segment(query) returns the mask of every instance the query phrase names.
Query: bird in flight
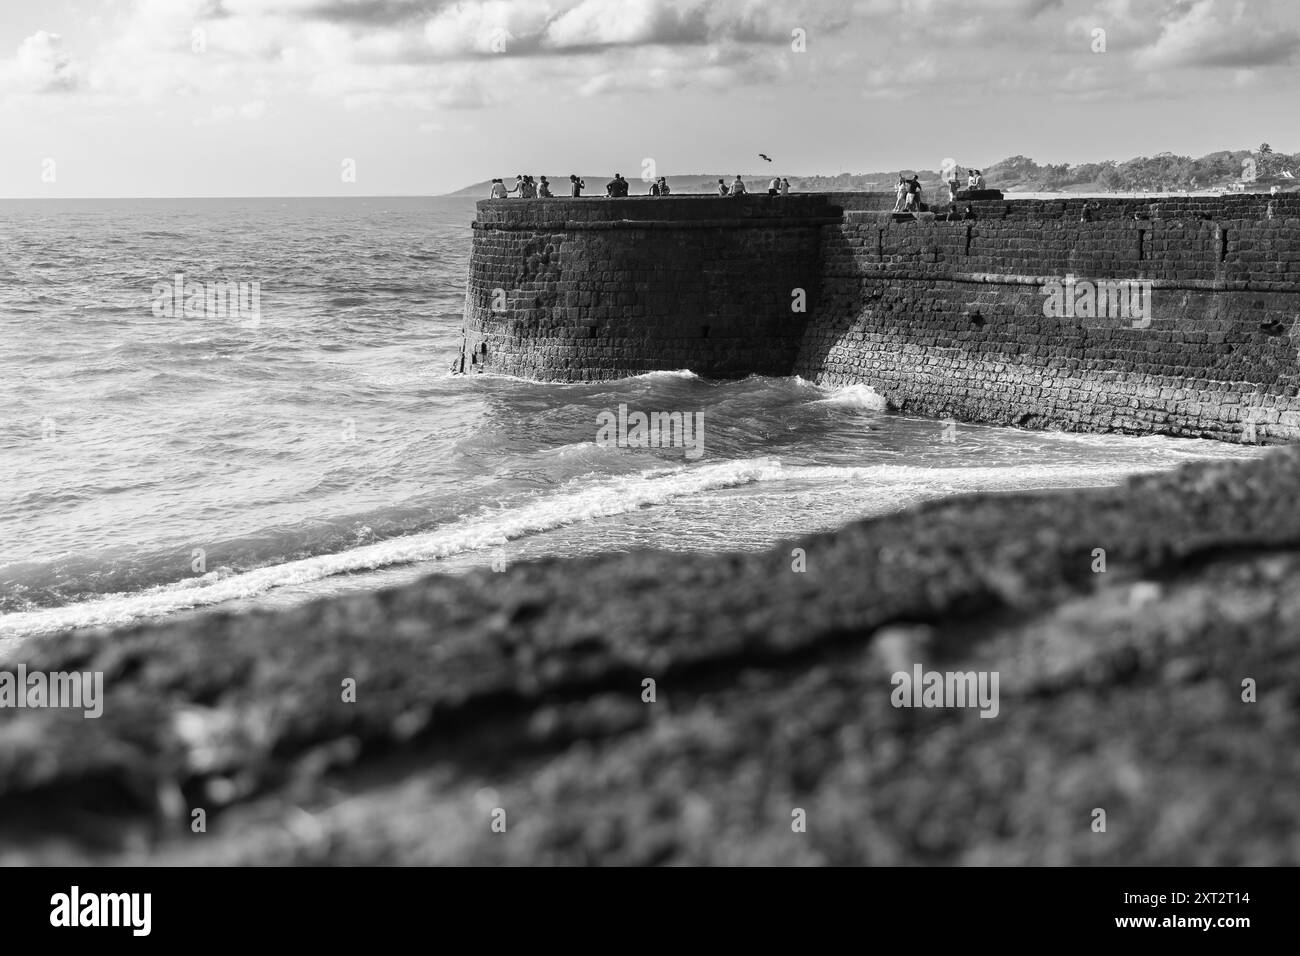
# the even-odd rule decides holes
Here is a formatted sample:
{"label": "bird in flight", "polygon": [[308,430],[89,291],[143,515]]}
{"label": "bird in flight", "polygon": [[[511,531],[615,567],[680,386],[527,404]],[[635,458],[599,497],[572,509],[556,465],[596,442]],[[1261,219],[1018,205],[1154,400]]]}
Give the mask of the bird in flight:
{"label": "bird in flight", "polygon": [[759,153],[759,157],[768,162],[772,162],[771,158],[763,153]]}

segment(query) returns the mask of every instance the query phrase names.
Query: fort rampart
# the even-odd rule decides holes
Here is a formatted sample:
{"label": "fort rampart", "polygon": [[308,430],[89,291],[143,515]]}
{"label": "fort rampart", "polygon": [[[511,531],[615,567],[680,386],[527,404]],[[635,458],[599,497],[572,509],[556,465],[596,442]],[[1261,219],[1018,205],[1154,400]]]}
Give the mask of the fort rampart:
{"label": "fort rampart", "polygon": [[928,213],[898,218],[884,194],[815,194],[784,197],[694,197],[483,201],[478,207],[466,300],[465,346],[458,367],[543,379],[581,382],[684,367],[707,377],[796,374],[825,385],[867,383],[899,410],[959,420],[1085,430],[1200,436],[1239,441],[1279,441],[1300,438],[1300,197],[1294,195],[1136,199],[980,200],[957,222]]}

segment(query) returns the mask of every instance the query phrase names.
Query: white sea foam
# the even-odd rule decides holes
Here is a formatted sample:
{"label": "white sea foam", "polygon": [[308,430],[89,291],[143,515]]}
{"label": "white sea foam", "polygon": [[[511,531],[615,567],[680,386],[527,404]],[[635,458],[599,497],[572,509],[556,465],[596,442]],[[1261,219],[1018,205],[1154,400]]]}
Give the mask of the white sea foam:
{"label": "white sea foam", "polygon": [[509,540],[583,520],[624,513],[702,491],[770,479],[781,475],[781,463],[766,458],[713,464],[691,469],[657,470],[588,484],[573,482],[568,490],[518,507],[480,514],[430,531],[227,576],[214,571],[200,577],[130,593],[112,594],[77,604],[0,616],[0,637],[15,637],[75,627],[118,625],[191,608],[248,598],[283,585],[300,585],[335,575],[445,557],[466,551],[496,547]]}
{"label": "white sea foam", "polygon": [[497,548],[507,541],[578,522],[623,514],[686,496],[762,482],[853,482],[901,502],[939,495],[981,490],[1008,490],[1110,483],[1130,474],[1151,470],[1151,464],[1058,464],[941,468],[887,464],[868,466],[788,466],[768,457],[703,465],[658,469],[621,477],[572,480],[557,494],[507,509],[483,512],[433,530],[240,573],[214,571],[196,578],[128,593],[112,594],[76,604],[0,616],[0,636],[6,643],[16,638],[75,627],[118,626],[179,611],[254,597],[281,586],[299,586],[337,575],[433,560],[465,552]]}
{"label": "white sea foam", "polygon": [[843,407],[858,408],[881,411],[885,410],[887,406],[887,399],[865,384],[859,383],[851,385],[830,389],[827,396],[816,401],[816,404],[824,404]]}

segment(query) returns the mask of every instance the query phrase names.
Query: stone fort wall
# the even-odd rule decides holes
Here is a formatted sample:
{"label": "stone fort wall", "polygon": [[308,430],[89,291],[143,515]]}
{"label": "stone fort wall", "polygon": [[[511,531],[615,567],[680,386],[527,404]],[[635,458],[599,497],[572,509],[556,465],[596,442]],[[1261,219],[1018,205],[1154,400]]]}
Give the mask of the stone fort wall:
{"label": "stone fort wall", "polygon": [[[890,214],[892,195],[823,195],[785,197],[487,201],[480,203],[467,293],[464,367],[546,379],[581,380],[684,367],[710,377],[797,374],[827,385],[867,383],[901,411],[959,420],[1072,429],[1210,437],[1233,441],[1282,441],[1300,438],[1300,196],[1091,200],[1083,222],[1084,200],[982,200],[969,203],[973,219],[951,222],[929,214],[901,219]],[[1107,280],[1145,289],[1145,314],[1089,313],[1084,302],[1068,316],[1043,306],[1052,287],[1076,296]]]}
{"label": "stone fort wall", "polygon": [[[656,370],[690,369],[708,378],[790,374],[820,285],[821,228],[842,221],[841,209],[820,196],[787,197],[779,201],[759,196],[734,199],[706,197],[599,199],[494,200],[478,203],[466,297],[464,350],[457,364],[466,372],[489,371],[545,380],[579,381],[614,378]],[[804,289],[804,313],[791,312],[793,289]]]}

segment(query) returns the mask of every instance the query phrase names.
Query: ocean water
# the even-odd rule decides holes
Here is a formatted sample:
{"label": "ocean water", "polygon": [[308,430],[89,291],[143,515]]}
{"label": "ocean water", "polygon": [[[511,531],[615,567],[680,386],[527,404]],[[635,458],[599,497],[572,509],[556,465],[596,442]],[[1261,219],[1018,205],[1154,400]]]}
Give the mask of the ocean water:
{"label": "ocean water", "polygon": [[[1198,459],[1248,457],[1257,450],[1205,441],[1059,434],[963,425],[946,442],[942,423],[890,413],[867,387],[827,390],[794,378],[709,382],[684,372],[657,373],[613,382],[565,385],[449,373],[459,346],[473,204],[470,199],[0,201],[0,645],[68,627],[123,624],[207,609],[283,605],[350,589],[382,587],[438,570],[453,572],[540,556],[615,552],[647,547],[711,551],[751,549],[940,496],[966,492],[1098,486]],[[600,415],[628,411],[703,413],[703,449],[605,447],[596,442]],[[191,314],[166,308],[177,273],[189,282],[257,282],[257,313]]]}

